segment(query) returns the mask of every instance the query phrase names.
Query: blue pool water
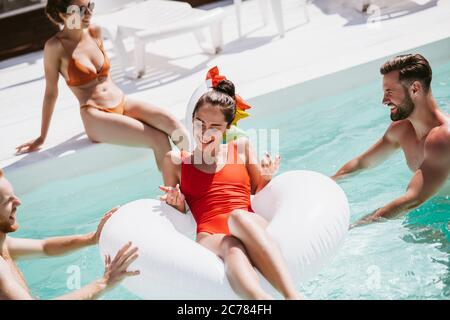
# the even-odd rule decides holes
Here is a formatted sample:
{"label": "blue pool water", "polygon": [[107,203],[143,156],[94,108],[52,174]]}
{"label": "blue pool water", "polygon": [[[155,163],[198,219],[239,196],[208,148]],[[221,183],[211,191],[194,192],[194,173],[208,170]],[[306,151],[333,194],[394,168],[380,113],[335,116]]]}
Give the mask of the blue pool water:
{"label": "blue pool water", "polygon": [[[343,247],[332,262],[316,277],[299,288],[303,294],[312,299],[450,299],[450,233],[445,224],[450,220],[450,200],[448,196],[437,196],[404,218],[355,229],[351,231]],[[328,97],[275,114],[241,121],[243,127],[280,129],[282,165],[281,171],[300,169],[314,170],[330,175],[348,160],[364,151],[381,136],[390,123],[389,110],[381,105],[381,85],[378,81],[332,97]],[[123,166],[61,182],[51,183],[27,194],[20,194],[23,204],[18,213],[21,228],[16,236],[38,238],[89,232],[95,229],[102,214],[112,207],[140,198],[155,197],[159,194],[157,187],[162,181],[160,176],[149,169],[150,165],[142,159]],[[349,199],[353,222],[403,193],[411,176],[400,151],[394,156],[376,168],[340,182]],[[33,294],[42,299],[48,299],[67,292],[68,268],[74,266],[80,270],[82,286],[102,275],[103,265],[96,247],[91,247],[67,256],[47,259],[22,261],[18,264],[23,271]],[[433,92],[441,108],[450,113],[450,63],[440,66],[434,70]],[[139,299],[119,286],[105,295],[102,299]]]}

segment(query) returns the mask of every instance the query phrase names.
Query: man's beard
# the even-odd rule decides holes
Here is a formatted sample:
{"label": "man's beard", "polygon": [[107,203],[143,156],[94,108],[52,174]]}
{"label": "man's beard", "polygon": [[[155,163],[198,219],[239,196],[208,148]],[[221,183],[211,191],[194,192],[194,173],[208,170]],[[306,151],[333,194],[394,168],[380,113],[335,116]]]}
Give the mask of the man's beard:
{"label": "man's beard", "polygon": [[405,98],[403,102],[399,105],[395,105],[397,111],[398,112],[394,113],[391,112],[390,117],[393,122],[398,121],[406,119],[411,115],[414,110],[415,106],[414,103],[411,98],[406,88],[405,90]]}
{"label": "man's beard", "polygon": [[8,222],[0,222],[0,232],[5,233],[11,233],[17,231],[17,230],[19,227],[16,221],[14,224],[12,224]]}

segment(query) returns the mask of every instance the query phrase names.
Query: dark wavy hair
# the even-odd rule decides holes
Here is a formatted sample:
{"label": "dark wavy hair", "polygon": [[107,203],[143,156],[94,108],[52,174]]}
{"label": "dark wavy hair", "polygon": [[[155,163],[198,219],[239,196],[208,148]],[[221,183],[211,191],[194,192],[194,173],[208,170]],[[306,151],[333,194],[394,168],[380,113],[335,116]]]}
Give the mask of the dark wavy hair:
{"label": "dark wavy hair", "polygon": [[64,24],[64,22],[61,17],[60,14],[66,14],[68,9],[71,4],[72,6],[72,0],[48,0],[46,5],[45,12],[47,16],[54,24],[59,25]]}
{"label": "dark wavy hair", "polygon": [[232,123],[235,117],[236,111],[235,90],[235,86],[231,81],[227,80],[221,80],[216,87],[202,95],[196,104],[192,115],[193,119],[199,108],[206,104],[219,107],[224,115],[226,121],[229,126]]}
{"label": "dark wavy hair", "polygon": [[400,55],[393,58],[382,65],[380,69],[380,74],[385,75],[393,71],[399,71],[399,80],[407,84],[411,84],[414,81],[418,81],[422,83],[425,92],[428,92],[430,88],[432,79],[432,71],[431,67],[429,63],[422,55],[418,54],[408,54],[404,55]]}

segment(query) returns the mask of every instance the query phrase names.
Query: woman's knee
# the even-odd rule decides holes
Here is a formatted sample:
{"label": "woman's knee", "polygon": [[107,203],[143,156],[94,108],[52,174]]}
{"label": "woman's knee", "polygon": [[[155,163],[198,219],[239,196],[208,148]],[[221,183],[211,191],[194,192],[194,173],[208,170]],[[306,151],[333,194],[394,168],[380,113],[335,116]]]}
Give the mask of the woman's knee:
{"label": "woman's knee", "polygon": [[161,149],[164,154],[166,154],[170,149],[170,147],[169,138],[167,134],[157,129],[155,129],[151,131],[153,132],[149,132],[148,136],[148,140],[149,147],[156,151],[157,149]]}
{"label": "woman's knee", "polygon": [[172,114],[163,110],[160,110],[159,115],[158,127],[166,133],[173,141],[177,141],[179,140],[186,135],[186,130],[181,121],[179,120]]}

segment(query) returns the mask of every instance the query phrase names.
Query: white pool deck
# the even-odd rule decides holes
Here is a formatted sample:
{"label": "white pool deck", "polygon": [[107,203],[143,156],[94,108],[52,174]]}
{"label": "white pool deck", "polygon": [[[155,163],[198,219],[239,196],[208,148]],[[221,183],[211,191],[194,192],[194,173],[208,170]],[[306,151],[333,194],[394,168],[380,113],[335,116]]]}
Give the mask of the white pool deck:
{"label": "white pool deck", "polygon": [[[450,37],[450,0],[392,1],[391,10],[383,9],[381,13],[383,20],[378,25],[366,24],[368,17],[352,8],[332,6],[333,0],[316,0],[309,6],[310,22],[306,24],[302,9],[299,4],[301,0],[282,0],[287,32],[284,38],[279,38],[273,19],[267,26],[263,25],[262,18],[255,0],[248,0],[243,3],[243,38],[238,38],[235,13],[232,1],[228,0],[203,7],[208,9],[220,5],[226,12],[224,27],[224,50],[216,56],[202,53],[193,35],[188,34],[152,43],[147,46],[147,73],[144,78],[135,81],[126,79],[118,66],[113,54],[112,70],[114,80],[129,96],[145,100],[168,109],[181,119],[184,115],[187,102],[194,90],[204,78],[208,67],[218,65],[222,73],[235,82],[239,94],[248,99],[255,97],[387,56]],[[45,85],[43,63],[43,51],[0,62],[0,167],[11,169],[12,165],[28,155],[15,156],[16,146],[38,136],[40,132],[41,107]],[[76,148],[85,147],[98,148],[86,140],[80,116],[78,103],[61,78],[59,89],[59,97],[46,143],[40,153],[45,154],[50,148],[67,145],[75,139],[84,139],[84,143],[76,144]],[[30,157],[31,163],[47,157]]]}

